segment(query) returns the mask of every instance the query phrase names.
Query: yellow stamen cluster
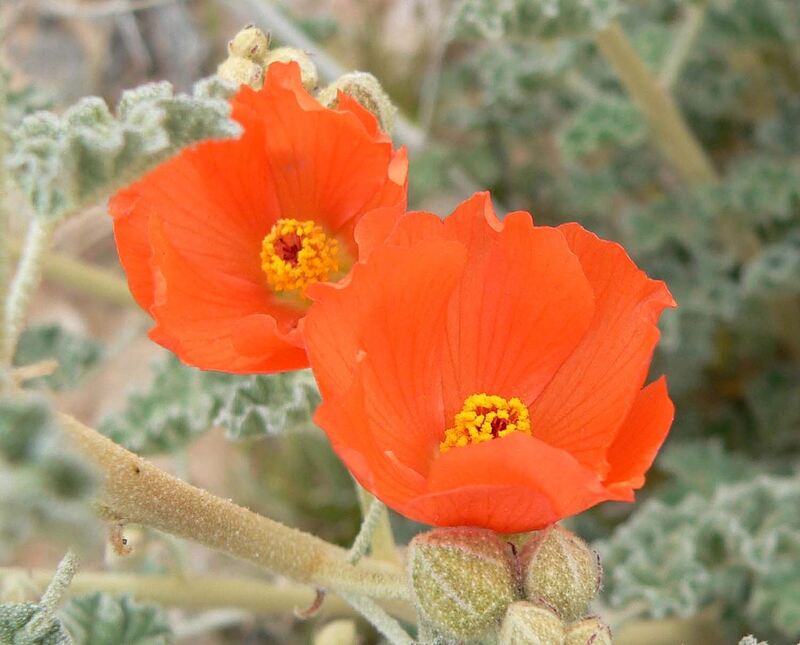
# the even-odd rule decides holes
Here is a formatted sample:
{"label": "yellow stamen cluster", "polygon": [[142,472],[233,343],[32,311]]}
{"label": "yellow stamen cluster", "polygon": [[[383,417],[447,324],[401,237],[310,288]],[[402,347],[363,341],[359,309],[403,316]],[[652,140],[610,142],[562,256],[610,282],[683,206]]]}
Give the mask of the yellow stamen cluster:
{"label": "yellow stamen cluster", "polygon": [[322,227],[311,221],[301,221],[294,219],[279,219],[262,242],[261,265],[270,287],[276,292],[295,291],[302,291],[310,284],[320,281],[327,281],[331,275],[339,270],[339,256],[337,239],[327,236]]}
{"label": "yellow stamen cluster", "polygon": [[454,426],[445,430],[445,438],[440,444],[440,452],[446,452],[454,447],[462,447],[491,440],[498,437],[503,437],[513,432],[523,432],[531,435],[531,427],[528,409],[519,398],[514,397],[508,400],[500,396],[483,393],[471,395],[466,399],[462,410],[455,415]]}

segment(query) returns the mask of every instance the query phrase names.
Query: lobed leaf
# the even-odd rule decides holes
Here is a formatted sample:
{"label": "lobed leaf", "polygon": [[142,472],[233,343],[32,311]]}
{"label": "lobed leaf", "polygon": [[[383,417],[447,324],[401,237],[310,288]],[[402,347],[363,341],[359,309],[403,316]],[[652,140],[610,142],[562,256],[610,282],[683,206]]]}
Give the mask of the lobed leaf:
{"label": "lobed leaf", "polygon": [[10,134],[11,147],[7,160],[9,171],[31,203],[37,215],[49,219],[58,219],[97,200],[138,177],[184,147],[206,139],[234,137],[240,133],[240,127],[229,118],[230,106],[223,97],[231,89],[219,81],[207,80],[195,86],[193,95],[175,94],[167,82],[148,84],[124,93],[114,115],[100,97],[83,98],[59,116],[49,112],[39,112],[26,117]]}
{"label": "lobed leaf", "polygon": [[173,634],[163,610],[158,605],[137,603],[130,595],[113,596],[106,593],[97,592],[72,599],[63,608],[60,613],[65,626],[77,644],[84,645],[165,645],[173,641]]}

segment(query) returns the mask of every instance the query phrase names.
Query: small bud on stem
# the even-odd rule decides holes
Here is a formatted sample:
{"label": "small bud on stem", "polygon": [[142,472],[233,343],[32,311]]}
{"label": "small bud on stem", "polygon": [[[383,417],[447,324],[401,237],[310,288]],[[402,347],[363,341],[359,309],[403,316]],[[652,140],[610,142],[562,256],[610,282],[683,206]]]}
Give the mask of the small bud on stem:
{"label": "small bud on stem", "polygon": [[526,601],[520,601],[514,603],[509,607],[502,624],[499,639],[500,645],[562,645],[565,636],[563,623],[556,613],[550,608],[542,604],[533,603]]}
{"label": "small bud on stem", "polygon": [[587,610],[589,603],[599,590],[602,572],[598,556],[583,540],[559,525],[554,525],[535,534],[525,545],[519,555],[525,594],[530,601],[542,601],[553,608],[564,621],[578,620]]}
{"label": "small bud on stem", "polygon": [[421,620],[434,628],[445,637],[462,640],[478,640],[490,633],[495,633],[507,608],[517,598],[517,585],[514,573],[514,563],[510,546],[492,531],[475,528],[448,528],[435,530],[415,537],[410,544],[408,555],[409,571],[416,607]]}

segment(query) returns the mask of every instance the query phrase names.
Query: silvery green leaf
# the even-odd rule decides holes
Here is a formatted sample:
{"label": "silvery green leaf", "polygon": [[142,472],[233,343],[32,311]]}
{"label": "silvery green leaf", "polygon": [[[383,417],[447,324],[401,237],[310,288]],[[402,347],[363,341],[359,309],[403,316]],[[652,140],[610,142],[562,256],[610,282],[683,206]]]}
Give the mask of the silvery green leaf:
{"label": "silvery green leaf", "polygon": [[800,230],[795,230],[781,241],[767,246],[745,266],[742,280],[744,289],[747,294],[757,298],[768,296],[781,296],[785,297],[800,294]]}
{"label": "silvery green leaf", "polygon": [[13,363],[18,366],[29,365],[44,360],[53,359],[58,362],[58,368],[53,374],[28,382],[29,385],[41,383],[55,390],[63,390],[76,387],[85,374],[102,358],[102,347],[90,339],[80,337],[69,332],[59,325],[46,324],[34,326],[25,330],[20,338]]}
{"label": "silvery green leaf", "polygon": [[54,619],[47,621],[37,629],[31,629],[32,623],[42,613],[39,605],[32,603],[5,603],[0,605],[0,642],[4,645],[72,645],[73,642],[68,633],[60,622]]}
{"label": "silvery green leaf", "polygon": [[77,645],[166,645],[173,641],[172,631],[163,610],[158,605],[137,603],[130,595],[113,596],[109,594],[97,592],[71,599],[61,610],[60,615],[67,629]]}
{"label": "silvery green leaf", "polygon": [[499,3],[488,0],[468,0],[461,4],[455,21],[457,37],[478,37],[490,40],[498,40],[507,34],[552,38],[580,35],[605,28],[613,18],[623,10],[618,0],[503,0]]}
{"label": "silvery green leaf", "polygon": [[722,613],[743,619],[761,631],[788,639],[796,638],[799,627],[796,606],[800,576],[800,515],[796,511],[800,502],[800,476],[788,477],[761,476],[740,482],[721,485],[709,499],[690,494],[674,505],[652,500],[646,503],[606,541],[598,544],[605,567],[605,597],[612,606],[619,607],[644,600],[650,617],[691,616],[713,602],[721,605]]}
{"label": "silvery green leaf", "polygon": [[29,115],[10,134],[11,147],[7,160],[9,171],[31,202],[37,215],[50,219],[57,219],[107,195],[137,178],[184,147],[203,140],[238,136],[242,128],[230,119],[230,105],[224,98],[219,82],[209,81],[197,86],[195,95],[174,94],[169,82],[151,83],[124,93],[114,116],[100,98],[92,97],[84,98],[59,116],[45,112]]}
{"label": "silvery green leaf", "polygon": [[643,143],[647,135],[647,127],[640,110],[628,99],[612,97],[604,97],[586,105],[577,112],[569,125],[561,134],[559,141],[561,152],[567,160],[573,162],[582,158],[610,149],[634,147]]}
{"label": "silvery green leaf", "polygon": [[319,392],[309,369],[270,375],[256,375],[236,384],[229,393],[216,419],[215,424],[226,429],[227,436],[231,439],[238,440],[282,433],[288,431],[313,427],[312,415],[320,400]]}
{"label": "silvery green leaf", "polygon": [[120,445],[140,454],[150,454],[173,451],[185,445],[211,428],[221,406],[222,392],[226,392],[230,384],[240,377],[213,372],[206,372],[181,364],[176,357],[169,355],[166,360],[154,367],[155,377],[148,388],[130,395],[125,409],[105,417],[98,429]]}

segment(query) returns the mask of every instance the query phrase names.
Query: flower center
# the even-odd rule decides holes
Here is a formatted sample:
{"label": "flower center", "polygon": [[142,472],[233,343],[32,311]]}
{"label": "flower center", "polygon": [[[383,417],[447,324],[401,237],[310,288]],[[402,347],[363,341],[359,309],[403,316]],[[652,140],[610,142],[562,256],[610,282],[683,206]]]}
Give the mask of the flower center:
{"label": "flower center", "polygon": [[339,270],[338,240],[326,235],[322,227],[311,221],[301,221],[294,219],[279,219],[263,240],[261,254],[261,265],[270,286],[276,292],[304,290],[307,285],[321,281],[327,281],[331,274]]}
{"label": "flower center", "polygon": [[504,436],[516,431],[531,434],[531,427],[528,408],[516,397],[508,400],[500,396],[482,393],[471,395],[466,399],[462,410],[455,415],[454,425],[446,430],[444,440],[440,444],[440,451],[444,453],[454,447],[462,447],[487,441]]}

